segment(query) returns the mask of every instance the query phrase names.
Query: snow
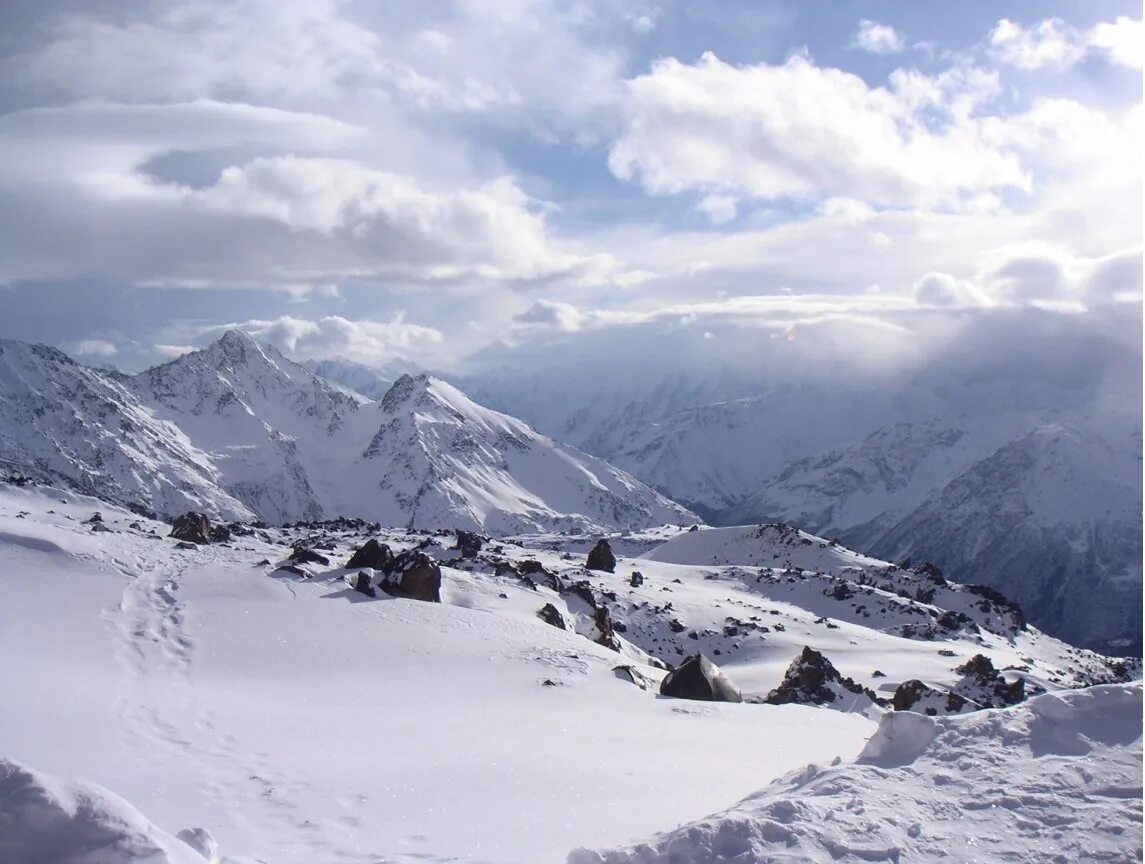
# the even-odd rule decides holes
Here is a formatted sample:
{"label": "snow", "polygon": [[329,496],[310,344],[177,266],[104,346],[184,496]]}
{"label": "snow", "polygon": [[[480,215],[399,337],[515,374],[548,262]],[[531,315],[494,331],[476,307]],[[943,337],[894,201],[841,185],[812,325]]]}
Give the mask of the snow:
{"label": "snow", "polygon": [[728,810],[637,845],[604,853],[580,850],[568,856],[568,864],[781,864],[793,862],[1096,861],[1141,861],[1142,760],[1141,737],[1142,689],[1139,684],[1099,686],[1083,691],[1043,695],[1020,706],[949,718],[932,718],[909,712],[887,714],[856,761],[827,767],[811,765],[772,783]]}

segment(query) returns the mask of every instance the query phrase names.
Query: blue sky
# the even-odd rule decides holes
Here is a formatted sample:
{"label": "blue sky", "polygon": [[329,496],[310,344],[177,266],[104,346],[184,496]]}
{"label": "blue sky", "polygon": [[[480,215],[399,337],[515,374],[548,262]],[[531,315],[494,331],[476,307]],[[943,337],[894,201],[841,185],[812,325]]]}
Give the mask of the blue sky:
{"label": "blue sky", "polygon": [[772,335],[828,322],[858,331],[911,331],[918,319],[1030,306],[1080,317],[1121,305],[1141,315],[1141,7],[1134,3],[562,2],[543,0],[366,3],[331,0],[158,0],[148,3],[4,3],[0,66],[0,336],[60,344],[83,361],[138,368],[209,340],[225,326],[241,325],[298,357],[345,356],[376,365],[398,356],[448,369],[481,349],[667,322],[704,334],[730,322]]}

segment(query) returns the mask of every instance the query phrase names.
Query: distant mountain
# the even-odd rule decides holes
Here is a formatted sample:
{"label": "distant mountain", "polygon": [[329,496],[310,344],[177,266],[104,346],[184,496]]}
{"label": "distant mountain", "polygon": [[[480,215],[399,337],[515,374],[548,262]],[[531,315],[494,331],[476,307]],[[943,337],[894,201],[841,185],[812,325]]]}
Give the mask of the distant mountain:
{"label": "distant mountain", "polygon": [[163,513],[199,509],[232,518],[251,518],[253,509],[223,488],[219,470],[209,455],[195,447],[176,425],[162,420],[129,389],[129,377],[81,366],[55,348],[0,339],[0,470],[49,482],[60,483],[116,503],[140,505]]}
{"label": "distant mountain", "polygon": [[510,533],[538,530],[606,531],[695,522],[698,517],[607,463],[542,436],[521,421],[476,405],[454,387],[432,377],[401,375],[377,402],[319,376],[240,331],[229,331],[213,344],[131,377],[82,367],[54,349],[5,342],[0,375],[0,465],[125,503],[141,503],[167,514],[193,508],[229,518],[258,518],[277,523],[347,515],[398,526],[455,527]]}
{"label": "distant mountain", "polygon": [[856,444],[792,463],[747,500],[717,516],[722,524],[778,520],[790,522],[889,560],[929,560],[939,565],[951,579],[989,584],[1019,602],[1039,627],[1076,643],[1118,653],[1141,651],[1141,430],[1138,420],[1114,416],[1043,422],[1028,430],[1020,417],[999,418],[995,423],[899,424],[878,431]]}
{"label": "distant mountain", "polygon": [[418,374],[422,371],[415,364],[400,360],[394,360],[380,368],[367,365],[343,358],[331,358],[319,360],[307,360],[301,364],[316,375],[336,384],[343,386],[374,401],[380,400],[395,380],[403,374]]}

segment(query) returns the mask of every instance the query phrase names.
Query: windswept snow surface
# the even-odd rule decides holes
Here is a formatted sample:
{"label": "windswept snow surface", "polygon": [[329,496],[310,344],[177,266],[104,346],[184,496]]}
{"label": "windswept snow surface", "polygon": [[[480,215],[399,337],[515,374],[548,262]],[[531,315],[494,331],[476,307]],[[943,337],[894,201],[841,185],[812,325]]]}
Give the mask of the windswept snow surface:
{"label": "windswept snow surface", "polygon": [[581,849],[569,855],[568,864],[798,864],[850,862],[1139,862],[1142,856],[1142,686],[1138,683],[1043,695],[1016,707],[937,719],[910,712],[888,713],[856,761],[825,767],[813,764],[790,774],[721,813],[663,834],[648,842],[602,854]]}

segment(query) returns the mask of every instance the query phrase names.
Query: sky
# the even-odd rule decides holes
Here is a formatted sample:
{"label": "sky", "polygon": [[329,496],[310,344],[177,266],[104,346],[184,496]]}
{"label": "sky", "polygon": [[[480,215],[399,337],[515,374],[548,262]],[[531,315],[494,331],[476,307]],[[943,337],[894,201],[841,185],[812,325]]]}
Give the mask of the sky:
{"label": "sky", "polygon": [[340,356],[377,367],[398,358],[447,371],[519,349],[534,356],[551,343],[624,346],[663,329],[716,357],[738,350],[726,330],[788,342],[817,333],[871,350],[996,314],[1020,323],[1024,309],[1078,323],[1140,321],[1142,278],[1142,5],[1125,2],[843,2],[456,0],[375,3],[332,0],[151,0],[137,3],[6,0],[0,17],[0,337],[57,344],[83,362],[135,370],[204,344],[229,326],[241,327],[300,359]]}

